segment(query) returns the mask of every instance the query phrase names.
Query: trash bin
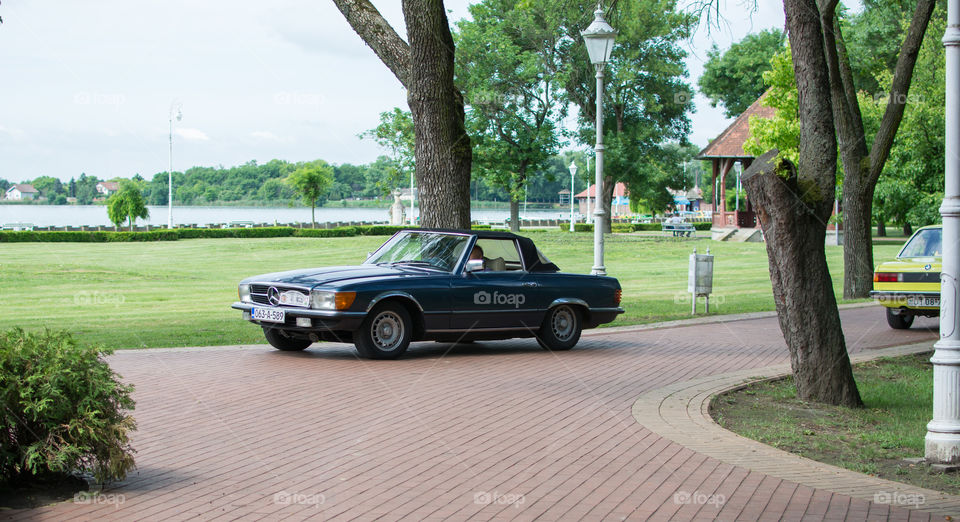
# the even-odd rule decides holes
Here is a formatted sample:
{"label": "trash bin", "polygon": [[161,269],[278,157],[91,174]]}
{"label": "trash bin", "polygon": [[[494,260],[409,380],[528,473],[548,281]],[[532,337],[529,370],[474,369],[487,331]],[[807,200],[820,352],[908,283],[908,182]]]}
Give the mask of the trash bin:
{"label": "trash bin", "polygon": [[692,307],[691,312],[692,316],[696,314],[696,308],[697,298],[701,296],[705,297],[705,312],[709,314],[709,294],[712,293],[713,269],[713,256],[708,248],[706,254],[698,254],[695,247],[689,257],[688,290],[691,294]]}

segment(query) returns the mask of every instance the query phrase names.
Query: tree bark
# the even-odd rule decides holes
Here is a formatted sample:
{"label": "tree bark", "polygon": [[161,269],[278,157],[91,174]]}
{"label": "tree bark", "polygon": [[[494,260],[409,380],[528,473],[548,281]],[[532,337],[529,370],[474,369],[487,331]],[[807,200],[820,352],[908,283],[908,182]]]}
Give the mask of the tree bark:
{"label": "tree bark", "polygon": [[790,352],[792,370],[799,399],[853,407],[862,406],[846,349],[831,279],[824,254],[825,226],[817,204],[811,205],[805,202],[810,196],[792,164],[784,159],[778,166],[776,158],[778,151],[774,150],[757,159],[741,178],[757,211],[764,233],[774,297],[780,327]]}
{"label": "tree bark", "polygon": [[402,4],[411,50],[408,102],[413,117],[415,133],[416,176],[421,192],[422,227],[470,229],[470,211],[469,188],[472,158],[472,149],[465,125],[464,101],[461,92],[454,86],[454,44],[442,0],[403,0]]}
{"label": "tree bark", "polygon": [[885,224],[884,220],[882,218],[877,220],[877,237],[886,237]]}
{"label": "tree bark", "polygon": [[783,0],[798,90],[798,111],[801,127],[799,171],[785,160],[775,160],[778,150],[771,151],[754,161],[742,178],[763,227],[779,324],[791,356],[791,363],[799,398],[807,400],[851,406],[862,406],[848,357],[825,255],[825,237],[826,223],[832,210],[836,184],[837,143],[831,106],[831,87],[820,16],[821,12],[832,12],[837,1],[825,1],[822,6],[813,0]]}
{"label": "tree bark", "polygon": [[369,0],[332,0],[354,30],[393,73],[404,87],[408,87],[410,62],[410,47],[395,31],[372,4]]}
{"label": "tree bark", "polygon": [[421,225],[425,227],[470,229],[470,209],[469,190],[472,156],[470,141],[465,129],[463,96],[454,84],[454,44],[442,0],[403,0],[402,5],[409,43],[405,43],[368,0],[333,0],[357,34],[367,43],[407,90],[407,98],[414,124],[415,142],[415,173],[420,196]]}
{"label": "tree bark", "polygon": [[868,151],[853,78],[840,25],[829,2],[824,2],[821,19],[831,87],[832,107],[844,173],[843,209],[844,241],[844,299],[867,298],[872,287],[873,259],[871,229],[872,205],[876,184],[887,159],[904,112],[915,65],[931,15],[936,4],[936,0],[919,0],[895,67],[886,108],[873,144]]}
{"label": "tree bark", "polygon": [[615,179],[611,176],[604,175],[603,180],[603,190],[601,196],[601,202],[606,213],[606,218],[603,222],[603,233],[612,233],[612,221],[613,217],[612,208],[612,203],[614,191],[616,183]]}
{"label": "tree bark", "polygon": [[519,202],[514,196],[510,196],[510,206],[509,210],[510,214],[510,230],[513,232],[519,232],[520,228],[519,206]]}

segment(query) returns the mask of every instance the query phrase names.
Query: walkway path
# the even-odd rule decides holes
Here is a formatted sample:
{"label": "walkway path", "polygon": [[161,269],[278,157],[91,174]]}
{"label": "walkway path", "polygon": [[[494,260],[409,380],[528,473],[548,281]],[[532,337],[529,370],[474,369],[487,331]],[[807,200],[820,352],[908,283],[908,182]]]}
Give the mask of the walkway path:
{"label": "walkway path", "polygon": [[[638,397],[654,405],[657,390],[715,376],[784,364],[789,359],[774,317],[663,328],[622,328],[588,332],[575,350],[551,355],[529,340],[479,343],[465,346],[419,343],[400,361],[357,360],[351,345],[317,345],[303,353],[284,353],[262,346],[122,351],[110,357],[112,366],[136,387],[138,431],[134,439],[138,469],[126,480],[83,503],[67,502],[39,509],[2,512],[10,519],[209,519],[398,519],[419,520],[462,519],[573,520],[713,519],[732,520],[822,518],[944,520],[928,512],[837,493],[718,459],[708,451],[674,443],[656,406],[634,417]],[[889,330],[879,308],[843,309],[842,318],[850,352],[863,353],[890,346],[934,340],[936,320],[918,320],[911,331]]]}

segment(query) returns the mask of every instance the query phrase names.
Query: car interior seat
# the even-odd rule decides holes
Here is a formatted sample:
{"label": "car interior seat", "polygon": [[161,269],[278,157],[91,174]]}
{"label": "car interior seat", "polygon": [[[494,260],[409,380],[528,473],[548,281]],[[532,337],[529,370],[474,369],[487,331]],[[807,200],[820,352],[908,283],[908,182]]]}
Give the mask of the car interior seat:
{"label": "car interior seat", "polygon": [[505,261],[502,257],[498,257],[487,260],[486,265],[486,269],[489,271],[506,271],[506,265]]}

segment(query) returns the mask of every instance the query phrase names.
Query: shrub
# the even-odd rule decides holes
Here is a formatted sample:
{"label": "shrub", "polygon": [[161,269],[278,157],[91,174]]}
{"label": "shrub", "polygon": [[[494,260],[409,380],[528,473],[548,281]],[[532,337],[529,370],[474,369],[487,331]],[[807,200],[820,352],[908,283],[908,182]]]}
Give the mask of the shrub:
{"label": "shrub", "polygon": [[[593,232],[593,224],[587,223],[574,223],[574,232]],[[569,231],[570,222],[569,221],[565,222],[560,222],[559,227],[561,231]]]}
{"label": "shrub", "polygon": [[317,238],[328,237],[351,237],[357,235],[357,227],[349,226],[351,227],[340,227],[329,229],[296,229],[295,236],[300,237],[313,237]]}
{"label": "shrub", "polygon": [[417,228],[417,227],[385,225],[369,225],[356,227],[360,235],[392,235],[401,230],[413,228]]}
{"label": "shrub", "polygon": [[4,481],[13,482],[20,479],[73,472],[92,472],[99,481],[120,480],[134,467],[133,451],[129,443],[129,433],[135,429],[135,420],[126,412],[133,409],[132,386],[123,384],[102,357],[112,352],[96,347],[79,346],[68,332],[44,330],[40,333],[28,333],[17,328],[0,333],[0,433],[0,472]]}

